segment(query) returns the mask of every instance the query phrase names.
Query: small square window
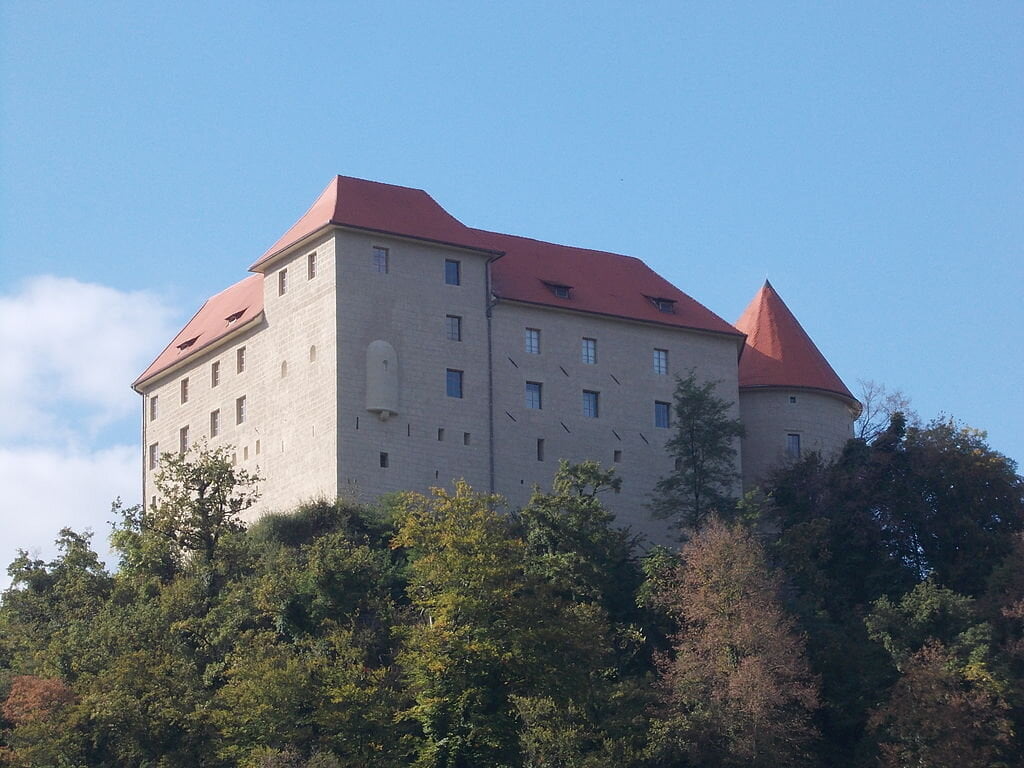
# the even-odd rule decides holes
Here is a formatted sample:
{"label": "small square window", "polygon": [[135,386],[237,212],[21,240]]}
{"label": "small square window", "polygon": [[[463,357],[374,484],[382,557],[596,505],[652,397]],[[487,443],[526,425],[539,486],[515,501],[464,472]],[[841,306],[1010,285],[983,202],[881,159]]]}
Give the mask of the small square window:
{"label": "small square window", "polygon": [[598,418],[599,414],[599,392],[584,390],[582,399],[583,415],[589,418]]}
{"label": "small square window", "polygon": [[670,424],[670,403],[666,402],[656,401],[654,405],[654,425],[658,428],[669,428]]}
{"label": "small square window", "polygon": [[536,442],[536,457],[537,461],[544,461],[544,447],[545,440],[539,437]]}
{"label": "small square window", "polygon": [[211,438],[219,435],[220,431],[220,412],[218,408],[210,413],[210,434]]}
{"label": "small square window", "polygon": [[446,392],[448,397],[459,398],[463,398],[463,370],[446,369]]}
{"label": "small square window", "polygon": [[149,446],[148,453],[148,465],[150,470],[154,470],[157,468],[159,461],[159,450],[158,443],[154,443]]}
{"label": "small square window", "polygon": [[388,249],[380,247],[373,247],[373,262],[375,271],[385,274],[389,272],[389,253]]}
{"label": "small square window", "polygon": [[533,382],[527,381],[525,384],[525,407],[529,409],[542,409],[542,383],[538,382]]}
{"label": "small square window", "polygon": [[446,315],[446,333],[447,339],[454,341],[462,341],[462,319],[460,316],[450,315]]}
{"label": "small square window", "polygon": [[220,382],[220,361],[214,361],[211,365],[211,387],[217,387]]}
{"label": "small square window", "polygon": [[596,339],[590,338],[583,338],[581,345],[581,361],[585,364],[594,365],[597,361],[597,343]]}
{"label": "small square window", "polygon": [[240,424],[245,423],[247,406],[246,400],[246,396],[242,396],[236,399],[236,424]]}
{"label": "small square window", "polygon": [[189,396],[189,379],[186,377],[181,380],[180,387],[180,402],[183,404],[188,402]]}
{"label": "small square window", "polygon": [[389,465],[389,454],[386,452],[379,452],[379,464],[381,468],[387,468]]}
{"label": "small square window", "polygon": [[243,345],[236,350],[236,372],[240,373],[244,372],[246,363],[246,349]]}
{"label": "small square window", "polygon": [[187,452],[189,444],[189,427],[186,425],[179,430],[179,452],[183,454]]}
{"label": "small square window", "polygon": [[796,404],[797,400],[796,396],[790,396],[789,399],[790,404]]}
{"label": "small square window", "polygon": [[317,254],[315,251],[307,254],[307,279],[313,279],[317,273]]}
{"label": "small square window", "polygon": [[449,285],[461,285],[461,265],[459,261],[455,260],[445,259],[444,272],[445,283]]}
{"label": "small square window", "polygon": [[287,268],[280,270],[278,274],[278,290],[279,296],[283,296],[287,290]]}
{"label": "small square window", "polygon": [[655,348],[653,351],[653,369],[656,374],[665,375],[668,373],[668,351],[664,349],[659,349]]}
{"label": "small square window", "polygon": [[156,419],[158,415],[158,395],[151,395],[149,403],[149,416],[151,422]]}
{"label": "small square window", "polygon": [[794,459],[800,458],[801,454],[801,434],[791,433],[787,435],[787,456]]}
{"label": "small square window", "polygon": [[525,352],[529,354],[540,354],[540,330],[531,328],[525,328]]}

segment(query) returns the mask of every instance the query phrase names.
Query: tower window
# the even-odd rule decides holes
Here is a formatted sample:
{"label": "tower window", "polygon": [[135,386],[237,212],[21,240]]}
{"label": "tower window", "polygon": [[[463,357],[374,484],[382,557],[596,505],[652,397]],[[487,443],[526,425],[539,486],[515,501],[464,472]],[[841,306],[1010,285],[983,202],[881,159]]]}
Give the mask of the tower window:
{"label": "tower window", "polygon": [[189,427],[186,425],[179,430],[179,452],[183,454],[188,450],[189,440]]}
{"label": "tower window", "polygon": [[664,349],[657,349],[656,347],[653,351],[653,367],[654,373],[661,375],[666,375],[668,372],[668,351]]}
{"label": "tower window", "polygon": [[315,250],[307,255],[307,279],[313,279],[317,273],[317,254]]}
{"label": "tower window", "polygon": [[445,259],[444,272],[445,283],[449,285],[461,285],[461,264],[458,260]]}
{"label": "tower window", "polygon": [[544,439],[538,438],[536,442],[536,455],[537,461],[544,461]]}
{"label": "tower window", "polygon": [[243,345],[236,350],[236,372],[240,373],[244,372],[246,363],[246,349]]}
{"label": "tower window", "polygon": [[542,383],[538,382],[533,382],[527,381],[525,385],[525,407],[529,409],[542,409]]}
{"label": "tower window", "polygon": [[214,361],[211,365],[211,387],[215,387],[219,385],[220,381],[220,361]]}
{"label": "tower window", "polygon": [[583,415],[589,418],[598,418],[599,414],[599,393],[595,391],[590,391],[584,390],[582,399]]}
{"label": "tower window", "polygon": [[278,290],[279,296],[283,296],[287,290],[287,268],[280,270],[278,274]]}
{"label": "tower window", "polygon": [[154,443],[149,446],[148,462],[150,471],[157,468],[159,460],[159,450],[158,443]]}
{"label": "tower window", "polygon": [[387,468],[389,465],[389,454],[386,452],[379,452],[379,463],[381,468]]}
{"label": "tower window", "polygon": [[532,328],[525,328],[525,352],[529,354],[540,354],[540,330]]}
{"label": "tower window", "polygon": [[786,450],[787,456],[794,459],[798,459],[801,455],[801,434],[791,433],[787,435],[787,446]]}
{"label": "tower window", "polygon": [[448,397],[457,398],[463,398],[463,370],[446,369],[446,392]]}
{"label": "tower window", "polygon": [[446,333],[447,339],[454,341],[462,341],[462,319],[460,316],[450,315],[446,315]]}
{"label": "tower window", "polygon": [[220,410],[216,409],[210,413],[210,437],[216,437],[220,432]]}
{"label": "tower window", "polygon": [[246,396],[242,396],[236,399],[236,424],[241,424],[245,422],[247,409]]}
{"label": "tower window", "polygon": [[597,343],[596,339],[590,338],[583,338],[581,345],[581,361],[585,364],[594,365],[597,361]]}
{"label": "tower window", "polygon": [[389,254],[388,249],[380,247],[373,247],[373,262],[375,271],[379,273],[388,273],[389,269]]}
{"label": "tower window", "polygon": [[670,424],[670,403],[667,402],[655,401],[654,408],[654,419],[655,427],[660,428],[669,428]]}
{"label": "tower window", "polygon": [[188,402],[189,396],[189,379],[186,377],[181,380],[180,385],[180,402],[183,404]]}
{"label": "tower window", "polygon": [[156,419],[158,415],[158,395],[151,395],[149,403],[149,416],[151,422]]}

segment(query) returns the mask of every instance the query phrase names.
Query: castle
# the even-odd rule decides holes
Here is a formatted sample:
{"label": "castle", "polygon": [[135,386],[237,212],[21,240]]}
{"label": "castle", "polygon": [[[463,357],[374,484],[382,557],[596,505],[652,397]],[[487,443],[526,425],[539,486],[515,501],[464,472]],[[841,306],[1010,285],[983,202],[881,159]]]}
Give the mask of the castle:
{"label": "castle", "polygon": [[209,299],[132,386],[142,397],[144,500],[155,502],[154,477],[161,452],[182,450],[201,438],[234,446],[234,461],[261,474],[261,500],[250,514],[287,509],[308,498],[341,496],[367,501],[392,490],[421,490],[464,477],[474,488],[502,493],[513,507],[526,503],[535,484],[548,488],[559,459],[600,461],[623,477],[622,493],[606,501],[621,522],[660,542],[669,536],[664,524],[652,520],[646,506],[655,483],[674,468],[663,446],[672,432],[671,409],[676,376],[695,368],[698,378],[717,382],[717,391],[747,428],[736,457],[745,488],[751,488],[772,466],[809,450],[833,453],[850,437],[859,405],[767,281],[735,325],[729,324],[632,257],[559,245],[466,227],[423,191],[341,176],[332,180],[306,213],[249,268],[253,274]]}

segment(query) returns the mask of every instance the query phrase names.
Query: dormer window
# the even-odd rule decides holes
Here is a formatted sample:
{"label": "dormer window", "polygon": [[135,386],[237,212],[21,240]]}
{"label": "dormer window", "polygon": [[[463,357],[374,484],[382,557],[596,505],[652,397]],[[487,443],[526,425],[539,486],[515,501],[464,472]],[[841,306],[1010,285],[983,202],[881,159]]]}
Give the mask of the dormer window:
{"label": "dormer window", "polygon": [[185,350],[191,347],[197,341],[199,337],[197,336],[184,341],[176,346],[180,350]]}
{"label": "dormer window", "polygon": [[650,301],[655,305],[660,312],[669,313],[675,313],[675,308],[676,302],[674,299],[670,299],[658,297],[653,297],[649,296]]}
{"label": "dormer window", "polygon": [[547,282],[545,283],[555,296],[562,299],[571,299],[571,286]]}
{"label": "dormer window", "polygon": [[236,312],[226,317],[226,321],[229,325],[239,320],[244,313],[244,309]]}

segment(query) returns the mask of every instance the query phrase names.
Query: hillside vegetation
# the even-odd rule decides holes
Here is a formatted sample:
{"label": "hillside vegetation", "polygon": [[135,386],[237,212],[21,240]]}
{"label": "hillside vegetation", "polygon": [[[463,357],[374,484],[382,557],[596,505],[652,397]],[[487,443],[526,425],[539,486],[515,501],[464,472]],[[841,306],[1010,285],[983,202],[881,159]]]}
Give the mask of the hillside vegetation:
{"label": "hillside vegetation", "polygon": [[21,555],[9,568],[13,581],[0,607],[0,764],[15,766],[425,766],[440,768],[507,766],[1005,766],[1020,765],[1024,744],[1024,515],[1022,483],[1012,462],[989,448],[982,434],[945,420],[910,428],[899,413],[870,443],[854,440],[833,464],[812,455],[778,473],[762,492],[736,503],[715,495],[713,506],[685,508],[680,550],[645,549],[630,532],[618,529],[601,502],[620,481],[596,464],[567,465],[520,511],[458,482],[453,488],[389,497],[373,508],[323,500],[244,528],[237,517],[251,502],[254,479],[232,466],[225,450],[164,457],[159,508],[118,508],[111,540],[121,562],[113,574],[99,561],[88,535],[64,529],[52,563]]}

